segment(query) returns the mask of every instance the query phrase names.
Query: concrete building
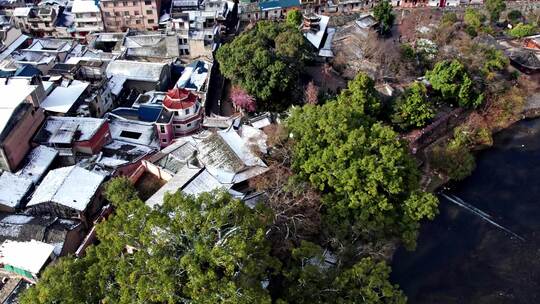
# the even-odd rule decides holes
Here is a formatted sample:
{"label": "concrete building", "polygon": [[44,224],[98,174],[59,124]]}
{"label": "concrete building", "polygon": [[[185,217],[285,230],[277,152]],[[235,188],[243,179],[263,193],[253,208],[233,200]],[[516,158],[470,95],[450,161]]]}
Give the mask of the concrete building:
{"label": "concrete building", "polygon": [[27,84],[22,84],[0,85],[0,95],[3,99],[0,103],[0,169],[12,172],[16,171],[28,152],[31,148],[31,140],[34,135],[40,126],[44,119],[44,112],[39,106],[45,95],[42,85],[38,83],[37,85]]}
{"label": "concrete building", "polygon": [[226,29],[224,24],[232,8],[231,3],[223,0],[204,1],[190,0],[174,0],[171,2],[170,15],[170,19],[167,28],[178,34],[179,42],[180,55],[187,58],[193,59],[201,57],[212,58],[212,53],[219,46],[220,36]]}
{"label": "concrete building", "polygon": [[30,7],[19,7],[13,10],[13,17],[15,25],[23,31],[23,32],[31,34],[36,37],[47,37],[52,36],[55,31],[55,25],[58,15],[64,8],[56,4],[51,5],[43,4],[42,5]]}
{"label": "concrete building", "polygon": [[138,0],[130,1],[108,0],[102,0],[100,3],[100,7],[103,15],[103,19],[105,27],[108,31],[126,31],[128,28],[140,30],[157,30],[161,8],[161,0]]}
{"label": "concrete building", "polygon": [[95,32],[99,32],[104,30],[103,21],[101,15],[101,13],[96,1],[92,0],[75,0],[72,7],[71,12],[74,16],[75,37],[80,38],[84,38],[90,33]]}

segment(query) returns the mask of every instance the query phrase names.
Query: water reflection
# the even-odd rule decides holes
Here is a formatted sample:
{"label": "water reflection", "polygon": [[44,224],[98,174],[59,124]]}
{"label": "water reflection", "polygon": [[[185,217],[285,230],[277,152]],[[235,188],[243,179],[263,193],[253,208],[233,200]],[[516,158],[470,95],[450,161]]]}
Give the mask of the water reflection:
{"label": "water reflection", "polygon": [[393,280],[401,286],[409,297],[409,302],[422,304],[471,303],[477,304],[518,303],[531,304],[540,303],[540,119],[520,123],[496,136],[495,147],[478,155],[477,168],[471,177],[456,185],[452,186],[448,192],[461,198],[472,205],[493,216],[494,220],[525,238],[527,242],[522,242],[471,213],[441,198],[441,212],[435,221],[425,224],[422,228],[416,252],[397,251],[393,264]]}

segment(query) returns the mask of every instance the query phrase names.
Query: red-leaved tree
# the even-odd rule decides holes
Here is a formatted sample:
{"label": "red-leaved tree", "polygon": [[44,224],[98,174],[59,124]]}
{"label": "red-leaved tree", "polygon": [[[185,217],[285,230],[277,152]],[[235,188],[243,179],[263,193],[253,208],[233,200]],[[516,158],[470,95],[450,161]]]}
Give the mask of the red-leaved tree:
{"label": "red-leaved tree", "polygon": [[230,98],[236,108],[239,108],[243,110],[248,112],[252,112],[255,111],[256,107],[256,102],[254,97],[250,95],[243,89],[237,86],[233,86],[230,93]]}
{"label": "red-leaved tree", "polygon": [[304,95],[304,99],[305,103],[314,105],[318,103],[318,98],[319,88],[312,82],[314,81],[310,81],[306,87],[305,90]]}

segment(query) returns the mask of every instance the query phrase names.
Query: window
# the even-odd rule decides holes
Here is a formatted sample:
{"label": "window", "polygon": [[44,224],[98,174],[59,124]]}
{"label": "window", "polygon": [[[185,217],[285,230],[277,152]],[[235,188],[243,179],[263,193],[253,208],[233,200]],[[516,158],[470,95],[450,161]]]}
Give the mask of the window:
{"label": "window", "polygon": [[122,15],[120,14],[122,13],[118,12],[113,13],[116,15],[114,16],[118,16],[118,17]]}
{"label": "window", "polygon": [[146,0],[144,1],[145,5],[152,5],[152,1],[148,0]]}
{"label": "window", "polygon": [[110,12],[104,12],[104,14],[106,17],[110,17],[111,16]]}
{"label": "window", "polygon": [[92,17],[96,17],[97,16],[96,13],[92,12],[93,13],[90,13],[91,18]]}
{"label": "window", "polygon": [[161,133],[165,133],[165,129],[164,125],[160,125],[160,131]]}
{"label": "window", "polygon": [[186,126],[189,128],[190,126],[191,128],[191,123],[188,123]]}
{"label": "window", "polygon": [[146,14],[149,15],[153,14],[153,10],[146,10]]}
{"label": "window", "polygon": [[135,10],[137,11],[134,11],[134,15],[137,16],[139,15],[139,11]]}
{"label": "window", "polygon": [[138,4],[138,2],[136,1],[132,1],[132,5],[135,6],[139,5]]}
{"label": "window", "polygon": [[153,24],[154,22],[154,20],[152,19],[148,19],[148,24]]}
{"label": "window", "polygon": [[139,139],[141,137],[142,133],[129,131],[125,130],[120,133],[120,137],[124,137],[134,139]]}
{"label": "window", "polygon": [[167,139],[163,138],[165,139],[162,139],[163,144],[164,143],[167,143]]}
{"label": "window", "polygon": [[101,2],[103,3],[103,7],[108,7],[109,5],[109,3],[107,2]]}
{"label": "window", "polygon": [[128,2],[127,1],[123,1],[122,4],[124,7],[128,6]]}
{"label": "window", "polygon": [[186,109],[185,112],[186,115],[190,114],[190,109]]}
{"label": "window", "polygon": [[136,20],[135,23],[137,24],[141,24],[141,20]]}
{"label": "window", "polygon": [[124,16],[129,16],[129,11],[124,11],[123,14],[124,12]]}

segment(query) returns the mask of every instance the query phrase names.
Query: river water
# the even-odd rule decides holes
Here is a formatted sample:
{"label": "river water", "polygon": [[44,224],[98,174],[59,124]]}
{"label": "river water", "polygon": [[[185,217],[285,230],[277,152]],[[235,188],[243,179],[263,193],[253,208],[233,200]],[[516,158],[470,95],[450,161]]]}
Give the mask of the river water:
{"label": "river water", "polygon": [[407,295],[411,304],[444,304],[448,303],[495,304],[503,303],[522,304],[540,304],[540,119],[519,123],[495,136],[494,147],[477,155],[477,167],[473,174],[462,182],[449,186],[443,193],[457,196],[467,203],[492,216],[494,220],[526,240],[522,241],[440,196],[440,213],[434,221],[422,224],[416,251],[410,253],[401,248],[394,255],[392,281],[398,283]]}

